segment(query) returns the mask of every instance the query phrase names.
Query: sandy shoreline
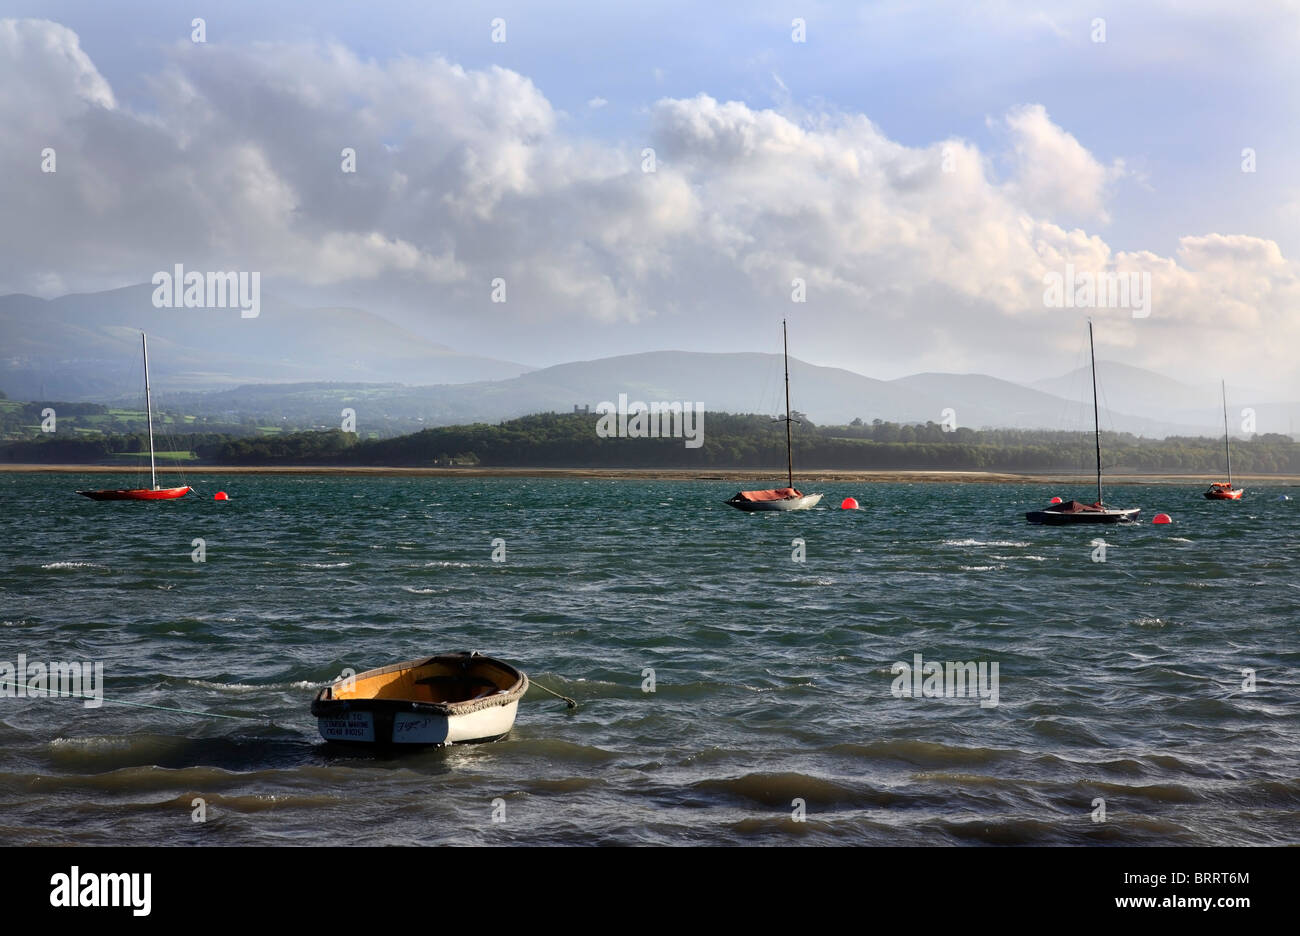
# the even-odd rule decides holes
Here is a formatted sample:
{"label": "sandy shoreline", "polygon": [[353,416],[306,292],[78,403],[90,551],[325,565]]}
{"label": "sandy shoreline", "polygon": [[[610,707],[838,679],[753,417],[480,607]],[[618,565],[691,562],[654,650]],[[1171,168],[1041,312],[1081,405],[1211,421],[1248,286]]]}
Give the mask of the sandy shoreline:
{"label": "sandy shoreline", "polygon": [[[428,468],[312,466],[195,466],[176,469],[169,466],[159,469],[175,480],[176,475],[228,475],[239,474],[462,478],[533,478],[631,480],[716,481],[755,482],[765,486],[782,482],[780,471],[756,470],[521,468]],[[1025,474],[998,472],[923,470],[837,470],[800,472],[795,485],[819,482],[935,483],[1002,483],[1093,484],[1096,476],[1088,474]],[[0,464],[0,473],[139,474],[140,468],[131,466]],[[1144,475],[1118,474],[1106,476],[1106,484],[1159,483],[1199,484],[1220,479],[1198,474],[1162,474]],[[1300,475],[1233,475],[1239,481],[1291,484],[1300,483]]]}

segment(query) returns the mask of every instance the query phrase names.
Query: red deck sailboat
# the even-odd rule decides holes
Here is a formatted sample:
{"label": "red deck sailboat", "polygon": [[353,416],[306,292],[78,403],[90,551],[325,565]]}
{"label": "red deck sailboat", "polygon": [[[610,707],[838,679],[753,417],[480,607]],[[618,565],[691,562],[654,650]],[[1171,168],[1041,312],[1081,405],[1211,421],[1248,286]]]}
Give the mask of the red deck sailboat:
{"label": "red deck sailboat", "polygon": [[739,492],[725,502],[729,505],[745,511],[776,510],[781,511],[807,509],[816,505],[823,498],[822,494],[804,494],[793,487]]}
{"label": "red deck sailboat", "polygon": [[787,486],[783,488],[749,491],[741,491],[723,503],[745,511],[786,511],[808,509],[819,503],[824,494],[805,494],[796,489],[793,484],[791,431],[790,426],[793,419],[791,414],[789,392],[788,343],[786,335],[786,324],[783,319],[783,351],[785,362],[785,382],[786,410],[785,417],[787,441]]}
{"label": "red deck sailboat", "polygon": [[1205,499],[1220,500],[1236,500],[1241,499],[1244,493],[1244,489],[1234,489],[1231,481],[1227,482],[1217,482],[1211,483],[1210,487],[1204,493]]}
{"label": "red deck sailboat", "polygon": [[187,486],[171,488],[110,489],[87,491],[77,491],[77,493],[94,500],[166,500],[179,498],[184,496],[193,489]]}
{"label": "red deck sailboat", "polygon": [[187,486],[164,488],[159,487],[157,479],[152,421],[151,394],[148,373],[147,338],[142,331],[142,349],[144,362],[145,388],[150,454],[151,488],[90,490],[76,491],[81,495],[94,500],[168,500],[182,497],[192,489]]}
{"label": "red deck sailboat", "polygon": [[1226,382],[1222,382],[1222,386],[1225,433],[1225,453],[1227,465],[1228,482],[1213,482],[1203,495],[1206,499],[1217,500],[1241,500],[1245,490],[1234,488],[1232,479],[1229,434],[1227,417],[1226,394]]}

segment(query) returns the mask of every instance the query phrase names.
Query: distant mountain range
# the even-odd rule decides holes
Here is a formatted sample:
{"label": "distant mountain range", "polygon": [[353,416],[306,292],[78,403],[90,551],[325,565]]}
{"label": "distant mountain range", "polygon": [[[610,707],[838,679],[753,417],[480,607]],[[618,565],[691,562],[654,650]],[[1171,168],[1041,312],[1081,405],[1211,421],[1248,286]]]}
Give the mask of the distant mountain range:
{"label": "distant mountain range", "polygon": [[[358,426],[386,434],[424,426],[497,421],[537,412],[571,412],[575,405],[592,407],[627,393],[628,400],[702,402],[707,410],[775,414],[785,411],[782,362],[780,354],[659,351],[570,363],[534,370],[520,364],[465,354],[429,342],[374,315],[353,308],[300,309],[265,296],[260,317],[241,320],[238,310],[154,309],[149,285],[46,301],[23,295],[0,296],[0,389],[15,399],[130,401],[141,396],[138,332],[149,331],[151,372],[161,401],[193,414],[227,418],[249,416],[264,424],[337,426],[343,406],[356,409]],[[1027,386],[984,375],[925,373],[888,381],[790,359],[792,407],[820,425],[853,421],[941,422],[949,409],[959,427],[1092,429],[1090,377],[1087,368]],[[1193,387],[1152,372],[1110,362],[1098,362],[1102,428],[1148,436],[1221,434],[1223,420],[1217,387]],[[1251,391],[1230,389],[1230,424],[1241,435],[1242,408],[1254,408],[1257,432],[1291,433],[1300,423],[1300,403],[1262,399]]]}
{"label": "distant mountain range", "polygon": [[214,390],[253,382],[350,381],[397,381],[410,384],[446,383],[514,377],[531,369],[525,365],[466,354],[432,343],[366,311],[348,308],[299,308],[264,294],[260,316],[246,319],[236,310],[154,308],[151,285],[139,285],[100,293],[71,295],[49,300],[18,294],[0,297],[0,389],[15,399],[103,400],[140,391],[142,370],[139,352],[139,331],[149,333],[151,377],[170,390]]}
{"label": "distant mountain range", "polygon": [[[621,356],[544,368],[504,380],[430,386],[333,383],[251,385],[218,392],[167,397],[170,404],[188,413],[222,419],[251,415],[261,424],[337,426],[343,407],[355,409],[360,430],[387,435],[432,426],[498,421],[537,412],[572,412],[574,405],[595,409],[600,402],[616,403],[621,392],[629,401],[701,402],[708,411],[779,414],[785,409],[781,355],[749,353],[719,354],[663,351]],[[817,366],[791,359],[792,407],[818,424],[845,424],[852,421],[941,422],[949,408],[958,427],[1092,430],[1091,382],[1079,384],[1081,396],[1069,398],[983,375],[921,374],[890,381],[875,380],[846,370]],[[1101,407],[1102,428],[1152,437],[1172,435],[1219,436],[1223,419],[1212,388],[1205,388],[1206,405],[1199,412],[1185,406],[1197,393],[1185,387],[1171,398],[1184,404],[1185,418],[1165,417],[1165,409],[1144,417]],[[1300,418],[1300,404],[1257,404],[1257,432],[1289,432],[1288,419]],[[1127,378],[1140,377],[1144,386],[1163,379],[1144,371],[1115,370],[1108,397],[1131,400]],[[1234,434],[1241,434],[1236,402],[1231,422]],[[1110,366],[1098,365],[1105,376]]]}
{"label": "distant mountain range", "polygon": [[[1192,385],[1143,369],[1114,362],[1099,361],[1097,365],[1099,395],[1103,412],[1102,426],[1109,429],[1105,417],[1107,403],[1115,404],[1117,408],[1143,412],[1167,425],[1187,427],[1181,432],[1171,431],[1167,434],[1186,434],[1223,435],[1223,400],[1219,384]],[[1228,385],[1227,392],[1229,429],[1235,437],[1250,432],[1294,435],[1300,428],[1300,402],[1275,400],[1259,390]],[[1077,369],[1061,377],[1037,381],[1031,387],[1070,400],[1091,398],[1091,376],[1087,367]],[[1253,418],[1255,430],[1243,429],[1243,422]]]}

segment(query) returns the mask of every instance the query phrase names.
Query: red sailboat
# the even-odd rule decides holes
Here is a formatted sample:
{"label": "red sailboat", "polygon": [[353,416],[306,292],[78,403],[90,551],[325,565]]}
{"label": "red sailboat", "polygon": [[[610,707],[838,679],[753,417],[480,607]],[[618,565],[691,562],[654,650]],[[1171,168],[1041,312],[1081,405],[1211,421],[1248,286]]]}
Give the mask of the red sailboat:
{"label": "red sailboat", "polygon": [[81,495],[96,500],[168,500],[182,497],[192,489],[187,486],[164,488],[159,487],[157,479],[152,421],[151,394],[148,373],[147,338],[142,331],[142,349],[144,362],[145,388],[150,452],[151,482],[152,488],[89,490],[76,492]]}
{"label": "red sailboat", "polygon": [[785,417],[787,441],[787,487],[752,491],[740,491],[723,503],[744,511],[784,511],[808,509],[817,505],[823,497],[822,493],[805,494],[796,489],[793,484],[791,431],[790,424],[794,421],[791,415],[789,395],[788,344],[786,337],[786,324],[783,319],[783,351],[785,362],[785,382],[786,410]]}
{"label": "red sailboat", "polygon": [[1234,489],[1231,481],[1227,482],[1217,482],[1211,483],[1210,487],[1204,493],[1204,498],[1215,500],[1234,500],[1241,499],[1244,493],[1244,489]]}
{"label": "red sailboat", "polygon": [[1227,464],[1228,482],[1213,482],[1204,493],[1205,499],[1218,500],[1236,500],[1241,499],[1245,490],[1234,488],[1232,480],[1230,450],[1226,400],[1226,381],[1222,385],[1225,433],[1225,452]]}

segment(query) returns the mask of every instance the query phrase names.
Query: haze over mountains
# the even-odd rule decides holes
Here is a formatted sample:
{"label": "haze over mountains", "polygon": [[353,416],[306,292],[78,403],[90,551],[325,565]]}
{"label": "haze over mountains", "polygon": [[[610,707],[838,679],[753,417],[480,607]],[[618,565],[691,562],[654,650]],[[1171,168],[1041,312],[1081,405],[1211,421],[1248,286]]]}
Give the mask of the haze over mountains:
{"label": "haze over mountains", "polygon": [[258,318],[242,318],[239,309],[177,309],[152,306],[153,286],[139,285],[105,292],[69,295],[48,301],[21,294],[0,297],[0,390],[18,399],[102,400],[140,391],[139,331],[149,334],[151,377],[172,391],[224,389],[252,382],[341,381],[457,382],[512,377],[530,370],[525,365],[462,353],[431,342],[376,315],[354,308],[302,308],[266,293]]}
{"label": "haze over mountains", "polygon": [[[151,371],[158,399],[191,413],[279,422],[287,415],[293,425],[338,425],[341,405],[357,409],[359,427],[389,432],[414,426],[498,421],[535,412],[562,411],[619,399],[701,402],[707,410],[777,414],[785,408],[780,354],[657,351],[569,363],[533,370],[526,365],[458,352],[428,341],[373,314],[350,308],[306,309],[264,295],[260,317],[242,320],[238,310],[155,309],[150,286],[135,287],[46,301],[23,295],[0,296],[0,389],[15,399],[129,401],[140,397],[139,329],[150,332]],[[941,422],[948,408],[965,427],[1091,429],[1091,382],[1086,368],[1027,386],[980,374],[925,373],[887,381],[791,358],[792,407],[820,425],[852,421]],[[1149,436],[1218,434],[1223,431],[1218,387],[1190,385],[1141,369],[1104,361],[1098,364],[1103,428]],[[1257,432],[1291,433],[1300,419],[1300,403],[1270,400],[1246,388],[1229,388],[1232,431],[1239,434],[1242,408],[1254,408]]]}

